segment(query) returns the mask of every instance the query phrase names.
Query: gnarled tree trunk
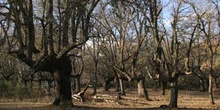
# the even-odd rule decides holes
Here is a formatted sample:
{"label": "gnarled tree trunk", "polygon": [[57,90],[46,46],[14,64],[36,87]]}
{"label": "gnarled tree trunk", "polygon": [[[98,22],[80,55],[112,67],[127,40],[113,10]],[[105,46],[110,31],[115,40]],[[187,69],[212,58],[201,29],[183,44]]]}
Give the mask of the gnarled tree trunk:
{"label": "gnarled tree trunk", "polygon": [[70,76],[72,69],[71,62],[69,58],[70,57],[62,57],[59,59],[57,59],[57,62],[56,60],[54,66],[58,68],[52,73],[56,76],[57,76],[59,77],[55,77],[55,79],[57,86],[57,96],[53,104],[55,105],[59,105],[60,100],[61,101],[65,103],[64,104],[68,103],[68,104],[72,105],[71,94],[71,87]]}
{"label": "gnarled tree trunk", "polygon": [[110,83],[116,78],[114,77],[110,77],[106,79],[103,86],[104,86],[104,90],[107,91],[109,91],[110,87]]}
{"label": "gnarled tree trunk", "polygon": [[55,105],[59,105],[61,101],[63,105],[64,104],[70,104],[72,107],[71,93],[71,89],[70,76],[72,69],[71,62],[69,57],[64,55],[63,57],[58,58],[57,59],[55,55],[51,55],[43,56],[39,61],[35,62],[31,60],[27,59],[27,57],[24,53],[20,52],[20,53],[18,52],[16,53],[20,60],[21,60],[31,67],[31,68],[35,70],[35,72],[40,71],[44,71],[49,72],[53,74],[56,86],[56,88],[57,92],[55,101],[52,103]]}

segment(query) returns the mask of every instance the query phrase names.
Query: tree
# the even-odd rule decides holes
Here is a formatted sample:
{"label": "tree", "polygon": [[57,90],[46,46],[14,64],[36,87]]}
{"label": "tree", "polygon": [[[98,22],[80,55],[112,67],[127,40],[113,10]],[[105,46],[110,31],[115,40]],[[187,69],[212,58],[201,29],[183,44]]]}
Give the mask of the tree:
{"label": "tree", "polygon": [[[184,9],[185,9],[184,5],[182,1],[176,1],[173,6],[172,15],[171,27],[166,30],[170,29],[171,33],[170,32],[171,36],[167,36],[167,39],[163,38],[164,43],[161,44],[157,49],[157,51],[161,52],[161,57],[160,59],[159,55],[155,55],[158,56],[153,59],[156,65],[160,65],[157,68],[159,72],[163,71],[163,74],[167,74],[168,76],[168,80],[170,83],[170,87],[171,91],[169,107],[172,108],[176,108],[178,103],[178,79],[181,75],[185,75],[193,73],[189,67],[189,61],[191,46],[194,40],[194,34],[197,26],[195,23],[194,25],[190,24],[189,27],[192,29],[189,37],[190,39],[188,46],[184,46],[181,42],[180,39],[187,39],[188,36],[185,37],[181,34],[188,29],[187,26],[182,25],[181,19],[183,22],[184,20],[184,16],[188,16],[189,15],[184,15],[185,11]],[[185,59],[182,58],[186,55]],[[182,53],[187,53],[185,54],[180,54]],[[182,63],[184,64],[186,65],[182,65]]]}
{"label": "tree", "polygon": [[[207,2],[208,6],[209,9],[203,8],[205,9],[201,9],[201,13],[200,11],[196,9],[198,7],[192,2],[186,1],[192,8],[198,20],[199,24],[199,28],[201,31],[203,35],[202,35],[204,39],[204,47],[205,45],[208,49],[209,53],[209,86],[208,90],[211,104],[216,104],[214,103],[213,92],[213,85],[214,67],[214,59],[218,48],[220,44],[219,41],[220,41],[218,35],[220,34],[215,32],[216,25],[212,25],[215,23],[219,23],[218,19],[219,17],[218,13],[216,19],[213,17],[216,16],[214,12],[214,8],[213,10],[211,7],[214,3],[215,8],[218,9],[218,8],[217,2],[212,1],[213,4]],[[218,11],[217,9],[217,13]]]}
{"label": "tree", "polygon": [[[80,46],[86,42],[90,37],[91,33],[90,28],[91,28],[90,21],[93,11],[97,4],[98,4],[99,0],[94,0],[87,2],[86,0],[82,1],[68,1],[72,3],[67,3],[68,5],[61,11],[64,11],[60,16],[65,18],[61,25],[56,25],[57,20],[58,21],[62,19],[56,19],[55,9],[54,4],[58,2],[51,0],[45,1],[41,1],[44,7],[42,9],[44,13],[33,13],[34,8],[33,5],[32,0],[24,0],[24,2],[17,1],[8,1],[9,4],[4,7],[7,10],[6,13],[9,13],[9,18],[3,13],[2,15],[6,16],[8,20],[18,26],[14,29],[16,33],[11,37],[16,37],[19,42],[15,43],[19,45],[14,45],[10,42],[8,43],[9,47],[9,53],[17,58],[21,61],[25,63],[36,72],[39,71],[43,71],[50,72],[54,77],[56,83],[57,93],[56,98],[53,104],[58,106],[62,102],[72,105],[71,97],[70,76],[72,69],[70,58],[68,54],[71,50]],[[38,16],[42,15],[42,17],[37,17],[41,22],[43,28],[42,33],[43,42],[41,42],[44,46],[43,50],[37,50],[35,46],[36,42],[37,42],[35,34],[34,21],[34,16],[36,15]],[[56,36],[55,31],[56,33],[56,26],[62,26],[63,30],[62,39],[57,39],[63,41],[62,43],[63,45],[59,51],[55,51],[54,41]],[[72,38],[76,38],[74,42],[67,43],[67,39],[71,39],[68,34],[68,21],[71,15],[73,17],[71,27],[72,25],[73,31]],[[39,52],[42,53],[40,57],[37,57],[40,55],[34,55]],[[23,39],[27,39],[26,42],[23,42]],[[15,14],[10,14],[10,13],[16,12]],[[63,28],[67,28],[66,30]]]}
{"label": "tree", "polygon": [[150,27],[149,29],[152,37],[153,37],[153,42],[151,42],[153,47],[156,51],[152,53],[156,53],[153,56],[153,64],[151,63],[152,68],[156,68],[154,69],[158,75],[159,85],[160,88],[162,83],[162,88],[163,90],[162,95],[165,95],[165,91],[168,79],[167,81],[166,77],[167,75],[161,71],[161,67],[162,65],[157,61],[161,61],[162,60],[162,56],[163,50],[161,46],[162,45],[162,41],[164,38],[164,37],[166,34],[163,29],[165,28],[160,25],[162,24],[159,24],[159,20],[161,19],[161,14],[164,7],[162,6],[161,1],[162,0],[148,0],[149,6],[149,14],[147,14],[145,15],[148,21],[148,23]]}
{"label": "tree", "polygon": [[[88,50],[89,52],[92,57],[94,63],[92,64],[94,64],[93,71],[91,74],[92,83],[93,87],[93,95],[95,95],[97,90],[96,91],[97,87],[97,79],[98,69],[100,50],[100,38],[92,38],[92,46],[91,50],[89,47]],[[100,30],[102,29],[97,29],[97,31]],[[99,34],[101,32],[98,32],[98,36]]]}
{"label": "tree", "polygon": [[84,47],[82,47],[77,50],[73,50],[72,54],[74,55],[72,57],[71,55],[72,68],[72,72],[71,76],[73,83],[72,81],[73,85],[72,83],[72,89],[75,90],[73,91],[77,93],[81,91],[81,79],[80,81],[83,71],[84,73],[84,66],[85,68],[84,59],[84,54],[83,50],[84,51],[82,48]]}
{"label": "tree", "polygon": [[[139,57],[145,47],[145,41],[147,38],[148,29],[147,22],[143,14],[144,12],[137,11],[142,8],[147,9],[146,4],[142,3],[145,1],[140,1],[139,0],[140,4],[136,4],[136,2],[124,1],[111,1],[110,4],[104,5],[102,10],[100,10],[101,15],[98,22],[103,28],[102,40],[101,49],[101,53],[110,61],[109,65],[113,70],[115,77],[119,79],[120,89],[120,94],[125,95],[124,81],[138,81],[138,93],[140,97],[144,97],[149,100],[145,85],[145,74],[141,71],[143,71],[142,67],[146,65],[140,64]],[[112,80],[112,77],[108,78]],[[109,80],[105,80],[108,82]]]}

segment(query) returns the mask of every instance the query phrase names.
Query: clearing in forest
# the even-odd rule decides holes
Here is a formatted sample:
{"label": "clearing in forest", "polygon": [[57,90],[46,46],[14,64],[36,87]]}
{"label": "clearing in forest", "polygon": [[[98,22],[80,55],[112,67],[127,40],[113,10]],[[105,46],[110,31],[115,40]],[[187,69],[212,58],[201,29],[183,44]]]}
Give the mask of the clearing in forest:
{"label": "clearing in forest", "polygon": [[[97,95],[93,96],[91,96],[92,91],[90,89],[86,92],[85,96],[86,98],[85,102],[81,102],[73,99],[75,107],[74,106],[73,110],[77,109],[78,110],[86,110],[91,109],[89,110],[103,109],[107,110],[122,109],[138,110],[147,109],[159,109],[160,105],[165,105],[169,104],[169,93],[167,90],[167,94],[163,96],[161,95],[161,91],[159,90],[148,89],[148,91],[150,98],[154,101],[146,101],[146,100],[141,98],[141,99],[137,97],[137,91],[135,90],[129,90],[125,91],[127,92],[125,96],[122,96],[122,99],[118,100],[117,97],[117,92],[114,90],[107,91],[103,91],[103,89],[98,89]],[[179,92],[178,107],[182,109],[196,109],[201,110],[201,109],[205,110],[214,109],[220,109],[220,89],[214,91],[215,105],[210,105],[209,102],[208,93],[206,92],[192,91],[180,90]],[[53,107],[52,104],[53,97],[43,97],[45,98],[33,99],[25,99],[21,100],[15,99],[17,100],[9,99],[0,99],[0,110],[11,110],[16,109],[21,110],[25,109],[26,110],[46,110],[61,109],[65,109],[65,107],[57,108],[59,107]]]}

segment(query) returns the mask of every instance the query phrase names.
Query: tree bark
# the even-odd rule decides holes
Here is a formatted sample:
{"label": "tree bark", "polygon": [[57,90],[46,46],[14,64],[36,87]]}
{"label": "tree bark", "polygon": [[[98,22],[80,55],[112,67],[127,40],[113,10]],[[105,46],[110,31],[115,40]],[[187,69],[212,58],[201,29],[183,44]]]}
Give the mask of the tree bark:
{"label": "tree bark", "polygon": [[209,94],[210,104],[216,104],[214,103],[213,90],[213,80],[212,82],[213,79],[210,73],[209,76],[209,87],[208,92]]}
{"label": "tree bark", "polygon": [[75,79],[76,84],[74,85],[76,86],[75,91],[77,93],[81,91],[81,86],[80,79],[80,75],[78,75]]}
{"label": "tree bark", "polygon": [[[71,98],[71,87],[70,76],[72,68],[70,59],[67,57],[63,57],[65,58],[58,59],[54,65],[58,67],[54,72],[53,71],[55,81],[57,88],[56,86],[57,91],[56,98],[53,104],[57,106],[57,105],[62,104],[66,104],[72,106],[73,106]],[[61,102],[63,103],[60,103]]]}
{"label": "tree bark", "polygon": [[121,95],[125,95],[125,87],[124,89],[123,79],[119,78],[120,89]]}
{"label": "tree bark", "polygon": [[116,88],[116,91],[119,91],[120,90],[120,86],[119,79],[120,78],[116,77],[116,86],[115,84]]}
{"label": "tree bark", "polygon": [[47,7],[47,18],[46,16],[48,24],[47,28],[48,30],[46,36],[47,34],[47,41],[49,45],[49,55],[54,55],[54,45],[53,41],[54,43],[53,38],[53,30],[54,32],[53,25],[53,0],[48,0],[47,3],[48,4]]}
{"label": "tree bark", "polygon": [[145,78],[143,77],[137,80],[138,82],[138,95],[139,97],[143,97],[148,100],[149,100],[148,92],[147,92],[145,84]]}
{"label": "tree bark", "polygon": [[170,80],[170,87],[171,91],[170,100],[169,107],[172,108],[177,108],[178,106],[177,107],[178,99],[178,76],[174,76],[176,77],[172,77]]}
{"label": "tree bark", "polygon": [[212,48],[210,48],[210,56],[211,54],[210,59],[210,67],[209,80],[209,86],[208,90],[209,94],[210,104],[212,104],[212,105],[216,103],[214,103],[213,90],[213,77],[212,77],[214,69],[213,70],[214,60],[214,54]]}
{"label": "tree bark", "polygon": [[111,82],[105,81],[103,87],[104,85],[104,90],[107,91],[109,91],[109,87],[110,83]]}
{"label": "tree bark", "polygon": [[69,38],[68,34],[69,28],[69,23],[72,11],[71,13],[72,8],[71,10],[70,8],[70,4],[69,1],[64,2],[66,1],[62,1],[66,4],[65,5],[66,10],[64,11],[65,15],[63,19],[63,32],[62,41],[63,47],[65,47],[69,45]]}
{"label": "tree bark", "polygon": [[[92,82],[93,88],[93,93],[91,94],[95,95],[97,91],[97,79],[98,65],[98,58],[97,57],[99,56],[93,56],[96,57],[94,61],[95,63],[94,68],[94,72],[92,74],[92,80],[93,78]],[[95,52],[94,53],[95,55]]]}
{"label": "tree bark", "polygon": [[28,46],[27,44],[28,50],[28,58],[31,59],[32,59],[32,55],[34,51],[35,49],[36,51],[35,44],[35,32],[34,25],[33,21],[34,23],[33,18],[33,7],[32,0],[29,0],[29,9],[28,13],[29,11],[28,15],[28,19],[27,24],[28,22],[27,26],[28,24],[28,37],[29,35],[28,40]]}
{"label": "tree bark", "polygon": [[[25,63],[36,72],[41,71],[49,72],[53,74],[54,75],[54,79],[57,86],[57,95],[55,100],[53,104],[55,105],[64,104],[67,102],[72,104],[71,97],[70,74],[72,70],[71,63],[71,62],[68,55],[67,57],[68,52],[69,52],[73,49],[84,44],[89,38],[90,25],[90,18],[94,9],[98,3],[100,1],[98,0],[93,0],[93,2],[88,2],[82,3],[82,8],[78,10],[76,10],[76,13],[81,13],[81,15],[76,15],[77,18],[78,16],[77,24],[75,28],[81,27],[83,35],[76,39],[79,42],[71,44],[66,48],[60,49],[62,50],[56,53],[54,51],[54,41],[53,37],[54,33],[54,20],[53,12],[54,12],[53,4],[56,1],[52,0],[44,1],[45,7],[46,9],[44,14],[46,18],[43,17],[42,26],[43,24],[43,32],[46,32],[45,33],[41,35],[46,35],[44,46],[47,45],[44,49],[44,53],[42,57],[38,59],[37,56],[33,58],[33,54],[37,51],[35,47],[35,33],[34,22],[33,5],[32,0],[26,0],[29,2],[25,2],[25,4],[21,2],[17,2],[19,5],[18,9],[21,10],[23,19],[21,19],[21,23],[22,22],[24,22],[22,29],[24,31],[26,44],[24,48],[28,47],[27,48],[27,50],[21,49],[15,49],[9,48],[9,54],[16,54],[18,59]],[[88,10],[83,12],[78,11],[80,10],[83,9]],[[73,33],[81,33],[77,31],[76,31]],[[18,24],[20,21],[18,20],[17,21]],[[22,40],[20,39],[20,44]],[[83,16],[83,18],[80,17]],[[46,22],[43,21],[46,20]],[[56,7],[59,8],[61,7]],[[18,16],[13,16],[16,17]],[[66,16],[61,16],[64,17]],[[16,27],[19,28],[21,27]],[[66,31],[61,31],[64,32]],[[79,82],[79,77],[78,80]]]}
{"label": "tree bark", "polygon": [[110,87],[110,83],[116,78],[114,77],[109,77],[111,78],[107,78],[104,83],[104,89],[105,91],[109,91]]}

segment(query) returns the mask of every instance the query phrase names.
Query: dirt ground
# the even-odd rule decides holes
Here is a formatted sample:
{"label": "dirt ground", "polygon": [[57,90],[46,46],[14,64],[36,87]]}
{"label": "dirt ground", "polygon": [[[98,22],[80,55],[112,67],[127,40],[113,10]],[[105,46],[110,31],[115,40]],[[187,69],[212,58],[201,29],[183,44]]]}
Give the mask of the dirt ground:
{"label": "dirt ground", "polygon": [[[125,96],[122,96],[122,99],[118,100],[116,97],[118,93],[113,90],[107,91],[103,91],[103,89],[98,89],[97,95],[93,96],[90,96],[91,92],[90,88],[85,94],[86,98],[85,102],[81,102],[77,100],[73,99],[74,106],[71,110],[97,110],[95,109],[104,110],[111,110],[120,109],[129,110],[127,109],[134,110],[144,110],[149,109],[153,110],[162,109],[159,105],[165,105],[169,104],[169,99],[170,95],[169,91],[167,91],[167,95],[162,96],[160,90],[156,90],[148,89],[148,92],[149,96],[152,100],[153,101],[148,101],[142,98],[138,98],[137,95],[137,91],[135,90],[129,90],[125,91],[127,92]],[[183,109],[190,110],[190,109],[199,110],[220,110],[220,89],[216,89],[214,93],[215,103],[215,105],[210,105],[207,92],[192,91],[180,90],[179,93],[178,105],[179,109]],[[26,99],[20,100],[16,99],[0,99],[0,110],[15,110],[13,109],[20,110],[53,110],[68,109],[64,107],[53,107],[52,104],[53,98],[51,97],[43,97],[45,98],[33,99]]]}

